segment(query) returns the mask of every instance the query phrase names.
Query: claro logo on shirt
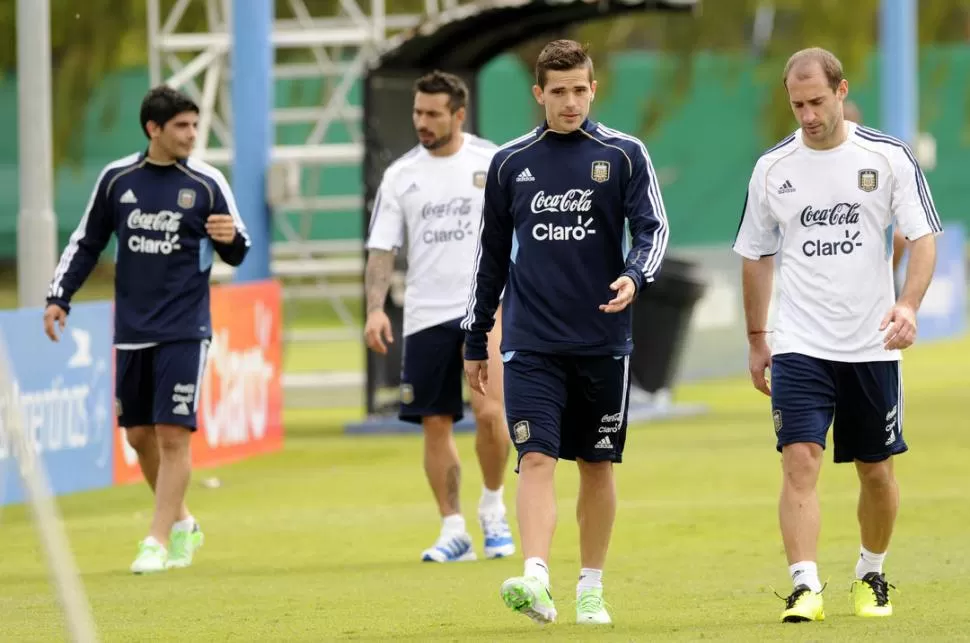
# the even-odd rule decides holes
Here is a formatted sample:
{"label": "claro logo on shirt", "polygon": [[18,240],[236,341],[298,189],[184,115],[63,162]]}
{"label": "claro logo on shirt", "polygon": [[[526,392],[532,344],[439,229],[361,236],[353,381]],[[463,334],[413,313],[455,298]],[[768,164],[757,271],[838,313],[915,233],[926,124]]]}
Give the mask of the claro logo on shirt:
{"label": "claro logo on shirt", "polygon": [[169,255],[174,251],[182,249],[179,242],[179,231],[183,213],[164,210],[157,213],[143,212],[139,209],[135,209],[127,216],[127,226],[132,232],[128,238],[127,245],[129,250],[136,253]]}
{"label": "claro logo on shirt", "polygon": [[553,194],[548,194],[540,190],[533,197],[531,201],[531,209],[534,214],[550,213],[555,214],[577,214],[575,221],[563,224],[551,222],[544,222],[536,223],[532,229],[532,237],[538,241],[582,241],[589,235],[596,234],[596,229],[591,227],[593,223],[593,216],[584,217],[583,213],[589,212],[592,208],[592,197],[594,190],[572,189],[563,193]]}

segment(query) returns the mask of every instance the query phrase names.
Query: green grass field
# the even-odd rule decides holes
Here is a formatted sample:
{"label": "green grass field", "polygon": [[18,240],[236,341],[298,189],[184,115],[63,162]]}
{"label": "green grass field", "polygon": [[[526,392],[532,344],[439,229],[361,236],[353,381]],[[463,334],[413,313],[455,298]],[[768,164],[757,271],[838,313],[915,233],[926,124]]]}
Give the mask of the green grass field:
{"label": "green grass field", "polygon": [[[624,464],[618,467],[619,516],[604,582],[616,625],[594,633],[570,624],[578,564],[574,506],[577,481],[574,468],[563,463],[558,480],[560,519],[551,566],[554,593],[563,622],[542,629],[506,609],[497,595],[500,582],[521,570],[521,558],[443,566],[418,563],[419,553],[436,537],[438,522],[421,469],[421,440],[416,436],[344,437],[340,426],[360,410],[288,411],[285,451],[196,475],[188,501],[206,531],[207,543],[190,569],[137,578],[126,571],[150,520],[150,493],[143,484],[64,497],[60,504],[104,641],[196,640],[201,641],[439,640],[474,641],[604,638],[622,640],[860,640],[967,640],[970,621],[970,519],[966,401],[970,383],[970,340],[917,347],[907,355],[905,435],[913,450],[897,462],[903,500],[898,527],[886,565],[891,582],[899,586],[893,619],[866,622],[850,616],[848,587],[858,549],[854,469],[827,462],[822,475],[823,530],[819,566],[825,589],[827,622],[797,625],[776,624],[782,605],[769,588],[788,593],[789,581],[775,518],[780,469],[767,402],[741,379],[680,387],[677,398],[710,404],[709,416],[631,427]],[[62,621],[27,511],[13,506],[0,513],[0,641],[48,641],[64,639]],[[481,547],[473,517],[480,486],[471,435],[458,438],[464,464],[463,508]],[[209,490],[198,482],[216,475],[223,485]],[[510,467],[506,498],[511,508],[515,481]]]}

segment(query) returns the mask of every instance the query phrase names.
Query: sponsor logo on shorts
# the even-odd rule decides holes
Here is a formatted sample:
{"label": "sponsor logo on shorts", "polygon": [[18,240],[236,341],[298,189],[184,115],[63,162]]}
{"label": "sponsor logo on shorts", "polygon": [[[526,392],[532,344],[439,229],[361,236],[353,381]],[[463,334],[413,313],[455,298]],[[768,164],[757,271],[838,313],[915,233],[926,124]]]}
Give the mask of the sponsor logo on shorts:
{"label": "sponsor logo on shorts", "polygon": [[600,439],[595,445],[595,449],[608,449],[613,450],[614,446],[611,440],[608,435]]}
{"label": "sponsor logo on shorts", "polygon": [[886,415],[886,423],[885,431],[889,434],[884,444],[888,446],[892,445],[896,440],[896,429],[898,425],[898,405],[895,405]]}
{"label": "sponsor logo on shorts", "polygon": [[782,417],[782,413],[780,409],[774,410],[772,415],[773,419],[774,429],[776,433],[779,433],[782,428],[783,424]]}
{"label": "sponsor logo on shorts", "polygon": [[600,421],[600,425],[597,433],[606,434],[615,433],[619,432],[621,425],[621,413],[617,413],[613,414],[609,414],[603,415]]}
{"label": "sponsor logo on shorts", "polygon": [[172,413],[176,415],[189,416],[192,412],[192,407],[189,406],[194,403],[196,387],[194,383],[177,383],[174,387],[173,394],[171,399],[175,404]]}
{"label": "sponsor logo on shorts", "polygon": [[521,444],[527,441],[531,435],[530,426],[529,422],[523,420],[514,424],[512,431],[513,440],[517,444]]}

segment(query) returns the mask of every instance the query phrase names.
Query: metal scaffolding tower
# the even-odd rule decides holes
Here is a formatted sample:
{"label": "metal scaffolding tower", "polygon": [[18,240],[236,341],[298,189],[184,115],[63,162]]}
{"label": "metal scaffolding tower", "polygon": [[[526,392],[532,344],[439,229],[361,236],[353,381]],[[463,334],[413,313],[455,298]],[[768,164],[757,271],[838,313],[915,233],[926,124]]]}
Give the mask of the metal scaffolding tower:
{"label": "metal scaffolding tower", "polygon": [[[423,19],[463,4],[457,0],[425,0],[423,14],[400,12],[400,4],[389,0],[343,0],[327,4],[331,15],[319,14],[321,3],[303,0],[275,0],[276,17],[271,34],[274,57],[273,79],[307,87],[306,94],[317,97],[312,106],[276,107],[272,113],[276,145],[272,147],[269,196],[274,213],[272,226],[275,236],[285,241],[274,245],[273,273],[278,276],[316,278],[315,286],[289,289],[289,295],[327,296],[342,292],[340,288],[319,289],[321,280],[360,268],[360,260],[343,258],[342,262],[322,263],[318,256],[343,251],[350,254],[356,244],[311,243],[312,218],[332,213],[362,210],[362,197],[359,188],[333,194],[334,181],[328,182],[330,195],[321,194],[326,169],[359,167],[363,158],[362,107],[351,97],[371,61],[386,47],[392,37],[417,26]],[[233,151],[231,94],[230,89],[232,34],[232,0],[147,0],[151,84],[165,83],[185,91],[201,106],[199,141],[196,154],[200,159],[224,168],[231,166]],[[205,11],[205,30],[201,31],[185,16]],[[280,138],[292,139],[295,131],[302,141],[279,143]],[[221,265],[215,277],[224,278],[228,269]],[[339,131],[340,142],[333,142],[331,134]]]}

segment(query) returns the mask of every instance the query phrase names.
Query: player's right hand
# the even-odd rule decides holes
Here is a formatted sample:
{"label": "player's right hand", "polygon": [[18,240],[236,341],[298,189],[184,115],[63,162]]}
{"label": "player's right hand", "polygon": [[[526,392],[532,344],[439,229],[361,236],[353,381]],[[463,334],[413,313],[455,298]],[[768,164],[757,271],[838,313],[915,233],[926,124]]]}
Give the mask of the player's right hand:
{"label": "player's right hand", "polygon": [[761,337],[751,340],[749,347],[749,369],[752,382],[754,386],[757,390],[770,397],[771,393],[769,384],[766,375],[766,371],[771,368],[771,350],[767,342]]}
{"label": "player's right hand", "polygon": [[385,343],[389,344],[393,343],[393,333],[390,320],[386,313],[382,310],[376,310],[368,314],[364,331],[365,342],[368,347],[375,352],[383,355],[387,353],[387,347]]}
{"label": "player's right hand", "polygon": [[67,312],[57,304],[49,304],[45,310],[43,315],[45,333],[51,340],[55,342],[59,341],[58,329],[62,332],[66,325],[67,316]]}
{"label": "player's right hand", "polygon": [[486,389],[488,381],[488,364],[487,360],[464,360],[464,369],[470,388],[474,391],[484,396],[486,395]]}

